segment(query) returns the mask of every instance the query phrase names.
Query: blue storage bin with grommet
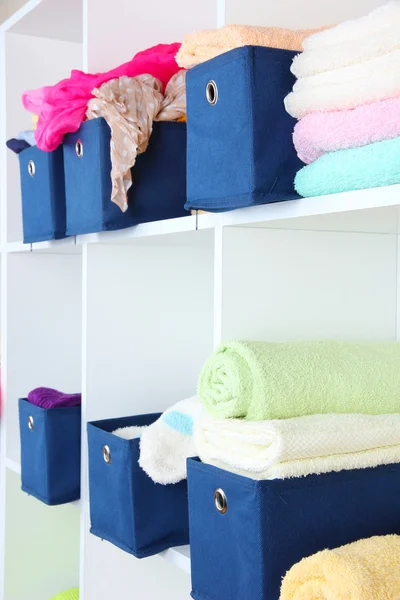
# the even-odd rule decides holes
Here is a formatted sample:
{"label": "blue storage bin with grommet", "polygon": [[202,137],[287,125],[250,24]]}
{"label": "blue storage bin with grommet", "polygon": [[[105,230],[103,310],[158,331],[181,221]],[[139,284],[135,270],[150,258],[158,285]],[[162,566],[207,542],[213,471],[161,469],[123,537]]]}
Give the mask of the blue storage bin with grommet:
{"label": "blue storage bin with grommet", "polygon": [[298,170],[303,166],[294,147],[292,137],[295,121],[285,110],[284,98],[292,89],[295,79],[289,68],[297,52],[280,49],[252,46],[246,46],[229,51],[187,71],[187,209],[219,212],[254,205],[299,198],[294,188],[294,177]]}
{"label": "blue storage bin with grommet", "polygon": [[202,463],[197,459],[188,459],[188,474],[192,589],[193,600],[279,600],[281,580],[287,571],[298,561],[323,549],[336,547],[375,535],[400,534],[400,465],[396,464],[281,480],[254,480]]}
{"label": "blue storage bin with grommet", "polygon": [[56,239],[66,238],[66,213],[63,153],[62,145],[53,152],[45,152],[35,147],[28,148],[19,154],[22,203],[23,229],[23,237],[24,243],[31,243]]}
{"label": "blue storage bin with grommet", "polygon": [[111,433],[121,427],[140,427],[150,425],[159,418],[161,414],[149,414],[122,418],[102,420],[88,423],[89,479],[91,533],[107,541],[138,558],[144,558],[158,553],[171,547],[189,544],[187,481],[182,481],[176,484],[162,485],[153,482],[139,465],[139,438],[126,440]]}
{"label": "blue storage bin with grommet", "polygon": [[19,399],[19,417],[21,448],[21,474],[22,490],[48,505],[54,505],[63,504],[78,500],[80,495],[81,457],[81,406],[45,409],[29,403],[27,399]]}
{"label": "blue storage bin with grommet", "polygon": [[184,207],[186,199],[186,124],[174,122],[155,122],[146,152],[138,155],[132,171],[132,185],[128,192],[128,209],[123,213],[119,206],[111,201],[112,188],[110,147],[111,139],[111,131],[106,121],[102,118],[84,122],[77,132],[66,135],[64,141],[64,154],[66,189],[67,221],[67,235],[75,235],[123,229],[142,223],[180,217],[188,215]]}

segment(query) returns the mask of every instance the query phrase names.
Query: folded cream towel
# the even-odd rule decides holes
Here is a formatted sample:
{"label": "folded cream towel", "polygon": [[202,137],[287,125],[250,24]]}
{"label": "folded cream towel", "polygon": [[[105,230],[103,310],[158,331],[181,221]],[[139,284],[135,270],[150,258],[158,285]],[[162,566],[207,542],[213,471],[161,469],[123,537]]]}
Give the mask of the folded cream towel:
{"label": "folded cream towel", "polygon": [[302,560],[291,568],[285,576],[282,583],[280,600],[400,600],[400,536],[396,535],[370,537],[332,550],[324,550]]}
{"label": "folded cream towel", "polygon": [[400,462],[400,415],[327,414],[306,416],[280,420],[271,420],[254,422],[237,419],[214,419],[208,416],[203,416],[195,423],[195,444],[197,452],[202,461],[254,479],[269,479],[295,477],[316,473],[321,473],[369,467]]}
{"label": "folded cream towel", "polygon": [[176,61],[180,67],[188,69],[238,47],[249,45],[270,47],[296,51],[301,51],[304,39],[308,36],[322,29],[294,30],[271,27],[267,27],[240,25],[227,25],[218,29],[198,31],[185,36],[181,47],[176,56]]}
{"label": "folded cream towel", "polygon": [[294,117],[301,118],[310,113],[317,111],[322,111],[351,109],[364,104],[388,98],[393,98],[400,95],[400,50],[396,50],[390,53],[367,61],[357,65],[353,65],[307,77],[297,80],[292,91],[285,99],[286,110]]}
{"label": "folded cream towel", "polygon": [[[329,46],[305,51],[294,58],[291,68],[292,73],[298,78],[302,78],[344,67],[358,64],[366,61],[389,53],[400,48],[400,18],[393,25],[385,30],[372,35],[361,42],[357,40],[340,43],[333,46]],[[400,1],[397,8],[400,16]]]}
{"label": "folded cream towel", "polygon": [[303,44],[304,51],[313,50],[346,43],[353,41],[358,41],[364,44],[367,37],[374,37],[389,30],[394,26],[400,27],[400,15],[399,0],[392,0],[381,6],[375,9],[367,15],[360,18],[349,20],[327,30],[308,37]]}

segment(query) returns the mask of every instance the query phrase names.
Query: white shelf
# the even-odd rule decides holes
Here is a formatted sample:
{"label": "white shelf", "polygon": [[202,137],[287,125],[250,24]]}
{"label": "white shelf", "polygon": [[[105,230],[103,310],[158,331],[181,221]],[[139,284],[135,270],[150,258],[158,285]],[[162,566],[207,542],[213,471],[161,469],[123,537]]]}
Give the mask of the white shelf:
{"label": "white shelf", "polygon": [[179,547],[171,548],[165,551],[160,554],[164,559],[170,562],[187,573],[191,573],[190,554],[190,545]]}
{"label": "white shelf", "polygon": [[21,475],[21,464],[16,461],[7,458],[5,462],[6,466],[6,468],[19,475]]}
{"label": "white shelf", "polygon": [[33,36],[73,42],[82,42],[83,38],[82,28],[83,14],[83,4],[82,0],[69,0],[66,2],[63,0],[29,0],[26,4],[2,24],[1,28],[9,32]]}
{"label": "white shelf", "polygon": [[397,218],[393,218],[400,204],[400,185],[362,190],[310,198],[306,198],[264,205],[250,207],[227,212],[210,214],[198,214],[198,229],[232,226],[248,226],[271,227],[320,230],[332,224],[333,230],[342,231],[352,231],[374,233],[397,233]]}
{"label": "white shelf", "polygon": [[220,213],[201,214],[143,224],[122,230],[80,235],[58,240],[26,244],[22,242],[10,242],[4,247],[8,253],[30,252],[80,253],[83,244],[129,244],[141,239],[226,227],[255,227],[325,231],[343,231],[361,233],[394,234],[399,232],[398,212],[400,205],[400,184],[388,187],[376,188],[313,198],[308,198],[251,207]]}

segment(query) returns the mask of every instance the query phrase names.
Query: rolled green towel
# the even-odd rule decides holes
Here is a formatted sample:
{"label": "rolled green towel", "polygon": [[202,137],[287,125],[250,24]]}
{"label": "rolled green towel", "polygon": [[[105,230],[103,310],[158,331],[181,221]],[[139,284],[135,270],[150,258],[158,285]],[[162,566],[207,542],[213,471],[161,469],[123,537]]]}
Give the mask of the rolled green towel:
{"label": "rolled green towel", "polygon": [[326,341],[286,342],[265,342],[234,341],[221,344],[204,365],[199,378],[198,394],[210,415],[218,418],[245,418],[249,420],[281,419],[314,414],[342,413],[387,414],[400,412],[400,342],[348,342]]}
{"label": "rolled green towel", "polygon": [[53,597],[51,600],[79,600],[79,588],[74,588],[60,593]]}

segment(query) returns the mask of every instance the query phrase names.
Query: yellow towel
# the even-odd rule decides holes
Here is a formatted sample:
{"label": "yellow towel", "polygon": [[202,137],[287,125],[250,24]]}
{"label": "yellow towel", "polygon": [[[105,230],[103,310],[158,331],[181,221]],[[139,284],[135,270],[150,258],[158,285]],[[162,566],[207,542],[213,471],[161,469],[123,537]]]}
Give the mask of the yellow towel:
{"label": "yellow towel", "polygon": [[325,550],[302,560],[291,568],[286,575],[282,583],[280,600],[400,600],[400,536],[396,535],[367,538],[333,550]]}
{"label": "yellow towel", "polygon": [[326,28],[302,30],[293,30],[274,27],[268,27],[237,25],[227,25],[218,29],[198,31],[185,36],[181,47],[176,57],[176,61],[180,67],[188,69],[235,48],[247,45],[262,46],[298,51],[302,51],[302,45],[305,38]]}

